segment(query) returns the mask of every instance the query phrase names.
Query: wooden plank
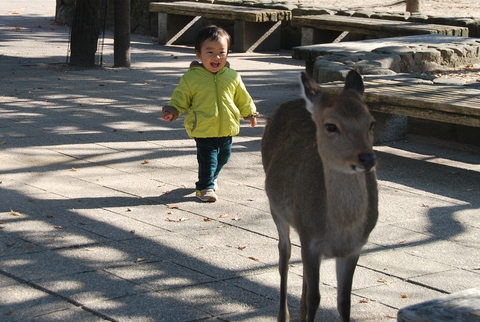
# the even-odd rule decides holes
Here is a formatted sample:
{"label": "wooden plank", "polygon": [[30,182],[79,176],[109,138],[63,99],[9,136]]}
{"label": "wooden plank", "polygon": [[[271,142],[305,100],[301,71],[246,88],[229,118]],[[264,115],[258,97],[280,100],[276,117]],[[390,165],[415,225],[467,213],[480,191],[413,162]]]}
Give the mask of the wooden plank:
{"label": "wooden plank", "polygon": [[[402,81],[380,80],[370,81],[364,80],[366,90],[364,98],[366,103],[372,111],[401,115],[443,122],[471,126],[476,127],[480,127],[480,90],[460,88],[455,86],[417,84],[405,85]],[[342,82],[334,82],[321,85],[325,92],[338,93],[342,90]]]}
{"label": "wooden plank", "polygon": [[341,31],[348,31],[363,34],[375,35],[381,37],[386,37],[428,34],[438,34],[462,36],[468,36],[468,28],[464,27],[432,24],[426,24],[403,21],[395,21],[391,20],[367,18],[335,15],[315,15],[311,16],[293,16],[291,25],[301,27],[309,27],[319,29]]}
{"label": "wooden plank", "polygon": [[223,5],[206,3],[201,3],[184,1],[182,2],[169,2],[165,3],[159,2],[151,2],[149,8],[149,12],[162,12],[170,14],[193,16],[200,16],[211,19],[236,20],[241,20],[251,22],[274,22],[291,19],[291,11],[285,10],[270,9],[250,7]]}

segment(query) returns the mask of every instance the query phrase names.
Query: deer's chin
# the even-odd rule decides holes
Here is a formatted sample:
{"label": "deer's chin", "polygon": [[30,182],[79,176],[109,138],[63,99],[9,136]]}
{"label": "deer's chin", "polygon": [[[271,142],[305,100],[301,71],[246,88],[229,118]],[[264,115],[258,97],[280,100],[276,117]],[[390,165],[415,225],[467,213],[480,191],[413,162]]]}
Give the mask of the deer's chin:
{"label": "deer's chin", "polygon": [[375,167],[369,168],[361,167],[363,166],[352,165],[352,173],[363,173],[372,171]]}

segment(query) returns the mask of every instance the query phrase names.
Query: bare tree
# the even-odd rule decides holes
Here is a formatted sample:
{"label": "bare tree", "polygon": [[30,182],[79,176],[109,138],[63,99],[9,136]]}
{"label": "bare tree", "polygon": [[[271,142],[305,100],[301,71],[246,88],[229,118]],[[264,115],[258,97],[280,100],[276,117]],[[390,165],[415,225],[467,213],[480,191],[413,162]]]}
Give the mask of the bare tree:
{"label": "bare tree", "polygon": [[97,43],[101,28],[100,11],[100,5],[101,1],[93,0],[77,0],[76,3],[71,32],[71,48],[70,65],[74,66],[91,67],[95,66],[95,54],[97,50]]}
{"label": "bare tree", "polygon": [[130,49],[130,0],[115,0],[114,3],[114,67],[130,67],[131,62]]}

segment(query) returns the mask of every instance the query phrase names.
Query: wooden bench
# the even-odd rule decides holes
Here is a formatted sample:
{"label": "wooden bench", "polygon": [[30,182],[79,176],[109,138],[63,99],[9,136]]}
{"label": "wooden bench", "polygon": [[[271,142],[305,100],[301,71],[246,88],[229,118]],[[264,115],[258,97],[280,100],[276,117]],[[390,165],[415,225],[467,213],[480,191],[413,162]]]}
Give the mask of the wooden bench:
{"label": "wooden bench", "polygon": [[[408,117],[480,128],[480,89],[468,86],[430,84],[423,82],[408,73],[419,66],[423,68],[423,59],[435,59],[438,65],[443,58],[457,62],[474,63],[480,60],[480,44],[477,39],[434,34],[376,39],[294,47],[293,58],[306,60],[306,71],[327,91],[338,92],[342,90],[344,77],[350,69],[360,69],[365,76],[365,100],[371,111],[378,114],[375,134],[376,143],[398,140],[405,136],[407,129]],[[383,70],[391,67],[408,69],[406,70],[397,70],[389,75],[381,75]],[[390,59],[396,55],[396,60]],[[399,65],[395,66],[395,60]]]}
{"label": "wooden bench", "polygon": [[[377,121],[375,128],[375,144],[400,140],[406,137],[408,122],[408,117],[471,127],[480,128],[480,108],[478,104],[480,93],[480,89],[467,88],[460,86],[456,86],[433,84],[421,84],[414,82],[409,83],[401,78],[395,79],[386,79],[371,77],[364,78],[365,88],[364,100]],[[340,93],[343,88],[343,80],[329,83],[321,84],[324,92],[329,93]]]}
{"label": "wooden bench", "polygon": [[[309,45],[317,43],[339,42],[349,33],[365,35],[369,35],[377,37],[394,37],[427,34],[442,34],[446,35],[468,37],[468,27],[463,27],[433,24],[428,24],[400,21],[335,15],[312,15],[310,16],[296,16],[292,17],[292,26],[302,27],[302,34],[301,45]],[[333,36],[324,30],[334,31]]]}
{"label": "wooden bench", "polygon": [[280,26],[282,21],[286,21],[291,19],[291,11],[285,10],[269,9],[250,7],[181,1],[182,2],[151,2],[149,8],[150,12],[158,12],[158,25],[159,43],[168,45],[177,44],[192,44],[195,36],[198,30],[203,24],[202,19],[209,19],[222,27],[222,21],[234,21],[233,43],[232,50],[239,52],[266,51],[276,51],[280,49]]}

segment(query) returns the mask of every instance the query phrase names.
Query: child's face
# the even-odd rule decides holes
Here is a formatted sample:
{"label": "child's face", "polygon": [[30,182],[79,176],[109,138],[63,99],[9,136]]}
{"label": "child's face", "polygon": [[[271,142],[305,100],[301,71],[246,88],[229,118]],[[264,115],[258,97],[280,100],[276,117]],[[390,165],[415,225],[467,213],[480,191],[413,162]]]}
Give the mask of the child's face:
{"label": "child's face", "polygon": [[206,69],[213,73],[215,73],[225,66],[227,60],[228,50],[228,41],[223,37],[221,37],[216,40],[208,39],[204,41],[201,47],[200,52],[196,51],[197,58],[201,61]]}

